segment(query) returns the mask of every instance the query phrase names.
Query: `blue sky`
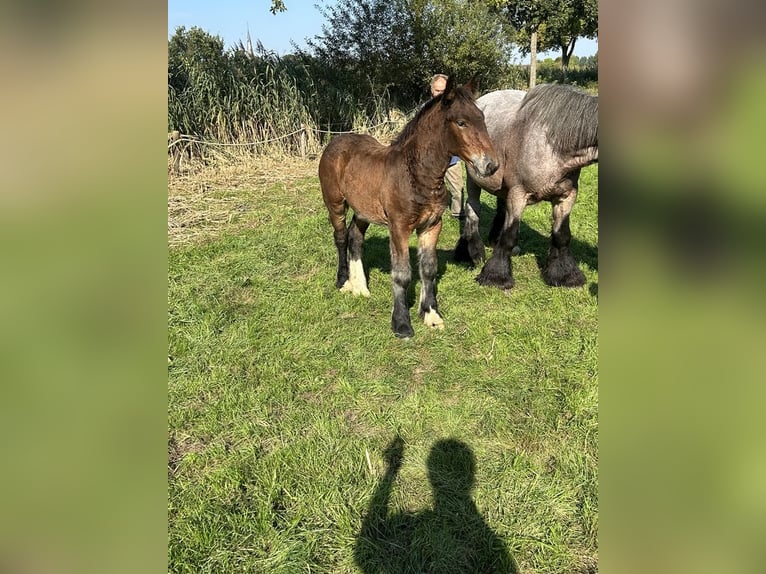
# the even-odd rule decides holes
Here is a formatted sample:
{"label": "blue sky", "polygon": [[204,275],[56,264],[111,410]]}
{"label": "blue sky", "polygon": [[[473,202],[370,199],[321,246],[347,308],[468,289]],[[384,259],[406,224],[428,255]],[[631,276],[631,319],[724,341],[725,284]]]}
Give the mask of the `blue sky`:
{"label": "blue sky", "polygon": [[[266,49],[282,54],[292,51],[291,40],[301,47],[305,46],[305,38],[310,38],[320,34],[324,19],[314,5],[324,0],[285,0],[288,11],[274,15],[269,12],[271,0],[168,0],[168,36],[172,36],[178,26],[192,27],[197,26],[214,35],[218,35],[224,40],[226,47],[231,47],[240,40],[245,44],[248,28],[254,45],[259,39]],[[597,41],[578,38],[574,53],[578,56],[588,56],[594,54],[598,48]],[[559,53],[549,53],[537,57],[557,57]]]}

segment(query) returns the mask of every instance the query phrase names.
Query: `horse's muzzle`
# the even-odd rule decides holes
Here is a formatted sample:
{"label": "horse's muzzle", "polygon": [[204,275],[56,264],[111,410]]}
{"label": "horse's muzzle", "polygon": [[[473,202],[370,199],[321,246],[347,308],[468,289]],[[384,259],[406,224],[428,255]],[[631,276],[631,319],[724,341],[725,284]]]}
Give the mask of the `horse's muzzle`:
{"label": "horse's muzzle", "polygon": [[488,177],[494,174],[497,170],[499,166],[498,162],[495,159],[484,154],[477,160],[472,161],[473,166],[478,175],[484,177]]}
{"label": "horse's muzzle", "polygon": [[470,177],[480,186],[487,191],[498,191],[501,187],[503,178],[503,174],[497,159],[483,154],[482,161],[472,162],[469,172]]}

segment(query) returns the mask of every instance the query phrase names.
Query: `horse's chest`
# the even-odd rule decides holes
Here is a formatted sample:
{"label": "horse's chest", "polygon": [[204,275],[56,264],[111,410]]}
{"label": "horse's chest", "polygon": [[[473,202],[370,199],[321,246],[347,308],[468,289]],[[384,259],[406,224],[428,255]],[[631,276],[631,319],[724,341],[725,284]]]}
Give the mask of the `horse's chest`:
{"label": "horse's chest", "polygon": [[428,201],[419,205],[419,208],[415,223],[415,228],[426,228],[431,226],[442,217],[445,207],[446,194],[435,195]]}

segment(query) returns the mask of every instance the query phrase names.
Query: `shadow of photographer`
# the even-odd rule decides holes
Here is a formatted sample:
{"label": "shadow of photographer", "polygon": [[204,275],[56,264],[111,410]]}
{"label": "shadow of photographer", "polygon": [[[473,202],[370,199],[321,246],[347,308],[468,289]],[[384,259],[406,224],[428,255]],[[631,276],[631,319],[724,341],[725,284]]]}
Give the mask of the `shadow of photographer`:
{"label": "shadow of photographer", "polygon": [[428,457],[428,474],[433,490],[433,508],[415,512],[389,513],[389,503],[394,481],[400,469],[404,447],[403,440],[397,436],[385,450],[386,470],[373,495],[355,547],[355,560],[363,573],[445,573],[456,574],[493,573],[516,574],[518,570],[515,562],[502,541],[486,523],[476,507],[471,495],[475,482],[475,458],[470,448],[463,442],[452,439],[440,440],[433,445]]}

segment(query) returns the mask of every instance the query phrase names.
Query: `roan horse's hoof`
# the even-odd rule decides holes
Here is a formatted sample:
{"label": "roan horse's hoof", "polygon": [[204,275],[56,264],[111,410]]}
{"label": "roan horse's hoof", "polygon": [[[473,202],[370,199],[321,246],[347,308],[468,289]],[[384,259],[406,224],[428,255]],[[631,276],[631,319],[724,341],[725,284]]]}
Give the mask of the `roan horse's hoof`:
{"label": "roan horse's hoof", "polygon": [[484,246],[480,241],[477,245],[475,242],[470,242],[463,237],[461,237],[456,246],[453,255],[454,261],[461,263],[466,263],[473,267],[477,266],[485,260]]}
{"label": "roan horse's hoof", "polygon": [[505,290],[509,290],[514,286],[515,282],[512,276],[508,275],[504,275],[487,271],[486,265],[475,279],[480,285],[485,286],[496,287]]}
{"label": "roan horse's hoof", "polygon": [[392,327],[394,333],[396,337],[403,339],[408,339],[414,336],[414,331],[411,325],[403,325],[398,327]]}
{"label": "roan horse's hoof", "polygon": [[545,267],[542,272],[542,276],[546,284],[553,286],[578,287],[584,285],[586,281],[585,275],[579,268],[575,260],[567,250],[564,253],[556,255],[550,255]]}

